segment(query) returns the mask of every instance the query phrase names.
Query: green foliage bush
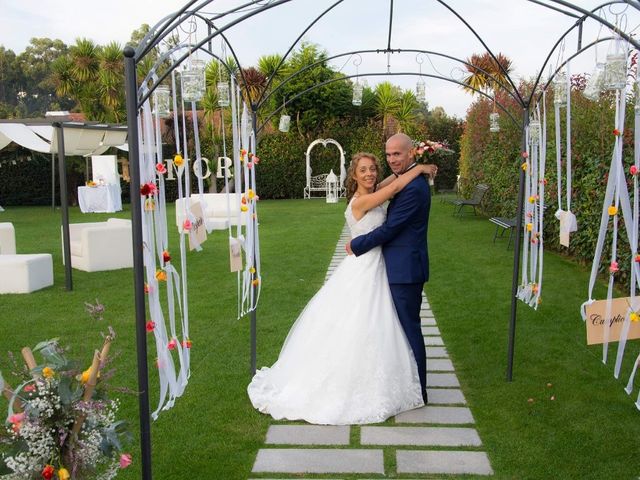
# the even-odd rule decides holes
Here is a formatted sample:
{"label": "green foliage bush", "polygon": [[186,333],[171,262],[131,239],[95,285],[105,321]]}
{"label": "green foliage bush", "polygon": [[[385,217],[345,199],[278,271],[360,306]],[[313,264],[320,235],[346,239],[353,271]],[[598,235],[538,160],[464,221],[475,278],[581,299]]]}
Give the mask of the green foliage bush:
{"label": "green foliage bush", "polygon": [[[571,209],[577,218],[578,231],[571,234],[570,248],[559,246],[559,222],[554,215],[558,208],[558,196],[555,151],[555,126],[552,94],[547,99],[547,125],[546,188],[544,229],[545,247],[570,255],[583,264],[591,264],[595,251],[614,140],[614,94],[606,93],[595,103],[582,95],[581,87],[584,83],[579,76],[573,79],[574,87],[571,94],[572,194]],[[490,133],[488,116],[493,107],[488,100],[478,99],[470,107],[461,141],[460,171],[466,182],[466,195],[477,183],[485,183],[491,186],[483,208],[488,216],[514,216],[516,211],[519,174],[521,162],[521,133],[518,127],[509,120],[506,113],[500,111],[500,133]],[[621,228],[618,235],[618,256],[620,268],[616,281],[627,286],[630,275],[630,251],[622,218],[620,214]],[[627,108],[625,125],[623,159],[628,184],[632,185],[628,169],[633,161],[633,108]],[[610,260],[611,233],[608,234],[599,271],[604,272],[608,267]],[[523,113],[512,99],[500,97],[515,119],[520,120]],[[564,159],[566,148],[566,112],[563,108],[560,115],[562,132],[562,154]],[[566,209],[566,178],[562,177],[562,208]]]}

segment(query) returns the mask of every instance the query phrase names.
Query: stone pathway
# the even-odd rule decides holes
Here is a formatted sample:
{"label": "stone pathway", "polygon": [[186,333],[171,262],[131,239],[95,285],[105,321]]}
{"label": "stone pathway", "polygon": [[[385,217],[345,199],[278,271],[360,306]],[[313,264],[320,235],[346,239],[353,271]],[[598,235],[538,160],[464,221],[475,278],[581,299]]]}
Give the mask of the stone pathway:
{"label": "stone pathway", "polygon": [[[295,424],[291,422],[275,422],[269,427],[264,447],[258,453],[252,471],[256,475],[255,480],[282,478],[305,478],[304,474],[313,474],[309,478],[327,478],[316,476],[322,474],[349,474],[349,478],[364,478],[373,474],[378,478],[414,475],[418,478],[440,474],[457,474],[492,475],[493,471],[474,425],[474,419],[462,392],[427,299],[424,295],[421,310],[422,329],[427,353],[427,378],[429,405],[418,409],[402,413],[384,424],[360,426],[323,426]],[[345,256],[345,244],[349,237],[348,229],[345,225],[325,278],[330,276]]]}

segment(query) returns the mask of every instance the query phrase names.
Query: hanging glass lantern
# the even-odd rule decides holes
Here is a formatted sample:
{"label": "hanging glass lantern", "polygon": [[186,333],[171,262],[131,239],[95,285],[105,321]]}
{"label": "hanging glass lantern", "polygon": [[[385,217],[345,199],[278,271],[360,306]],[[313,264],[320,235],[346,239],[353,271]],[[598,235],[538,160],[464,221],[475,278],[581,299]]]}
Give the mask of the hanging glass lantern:
{"label": "hanging glass lantern", "polygon": [[154,104],[154,108],[153,113],[158,115],[160,117],[166,117],[170,115],[170,90],[167,86],[161,85],[154,90],[153,96]]}
{"label": "hanging glass lantern", "polygon": [[583,93],[585,97],[596,102],[599,98],[600,94],[604,88],[604,76],[605,64],[601,62],[597,62],[595,67],[591,75],[588,80],[585,88]]}
{"label": "hanging glass lantern", "polygon": [[221,107],[228,107],[230,104],[230,90],[229,83],[225,81],[221,81],[217,83],[218,105]]}
{"label": "hanging glass lantern", "polygon": [[604,72],[604,87],[610,90],[622,89],[626,86],[627,80],[627,55],[623,52],[616,52],[608,55],[607,54]]}
{"label": "hanging glass lantern", "polygon": [[289,131],[291,118],[289,115],[284,114],[280,116],[279,127],[279,131],[280,131],[285,133]]}
{"label": "hanging glass lantern", "polygon": [[352,104],[356,106],[360,106],[362,103],[363,89],[363,85],[356,81],[356,82],[353,86],[353,95]]}
{"label": "hanging glass lantern", "polygon": [[541,125],[540,121],[536,120],[532,120],[529,124],[529,135],[530,141],[532,145],[538,145],[541,131]]}
{"label": "hanging glass lantern", "polygon": [[181,73],[182,87],[182,97],[184,102],[193,102],[201,100],[204,96],[206,88],[206,81],[204,63],[205,62],[201,60],[194,59],[190,61],[190,66]]}
{"label": "hanging glass lantern", "polygon": [[489,115],[490,125],[490,132],[498,132],[500,131],[499,120],[499,114],[496,112],[494,112]]}
{"label": "hanging glass lantern", "polygon": [[559,72],[556,76],[553,82],[554,86],[554,104],[561,106],[566,106],[567,100],[567,78],[565,72]]}
{"label": "hanging glass lantern", "polygon": [[426,87],[425,82],[421,79],[419,79],[416,85],[416,98],[419,102],[424,103],[426,98]]}

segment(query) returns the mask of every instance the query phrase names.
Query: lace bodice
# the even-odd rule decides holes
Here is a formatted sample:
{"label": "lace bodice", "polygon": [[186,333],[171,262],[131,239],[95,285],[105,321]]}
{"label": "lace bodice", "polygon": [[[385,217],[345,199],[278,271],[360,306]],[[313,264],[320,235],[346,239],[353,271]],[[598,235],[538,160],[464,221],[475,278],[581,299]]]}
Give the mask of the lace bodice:
{"label": "lace bodice", "polygon": [[386,218],[386,209],[382,206],[375,207],[367,212],[360,220],[356,220],[353,215],[351,207],[353,200],[349,203],[345,212],[345,217],[350,229],[351,237],[352,238],[368,233],[382,224]]}

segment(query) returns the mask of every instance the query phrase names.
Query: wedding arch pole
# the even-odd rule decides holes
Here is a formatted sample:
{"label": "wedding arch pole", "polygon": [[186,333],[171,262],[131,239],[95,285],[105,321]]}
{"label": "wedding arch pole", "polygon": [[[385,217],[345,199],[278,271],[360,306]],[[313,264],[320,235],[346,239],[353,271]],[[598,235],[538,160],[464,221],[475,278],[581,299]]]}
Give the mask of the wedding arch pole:
{"label": "wedding arch pole", "polygon": [[133,260],[135,315],[137,357],[141,460],[142,480],[152,480],[151,436],[147,350],[144,281],[143,244],[141,205],[141,196],[137,194],[140,190],[139,144],[137,93],[135,51],[131,46],[124,49],[126,106],[128,129],[130,176]]}
{"label": "wedding arch pole", "polygon": [[66,163],[64,143],[64,130],[60,121],[53,124],[56,130],[58,153],[59,177],[62,224],[63,246],[63,254],[65,266],[65,286],[67,291],[73,290],[70,244],[69,217],[68,208],[68,196],[66,176]]}
{"label": "wedding arch pole", "polygon": [[[522,244],[524,202],[525,190],[525,171],[519,164],[519,181],[515,229],[516,229],[514,252],[513,274],[512,279],[511,304],[509,326],[507,367],[506,378],[509,383],[513,380],[513,368],[515,349],[515,337],[518,299],[517,295],[519,282],[518,281],[520,273],[520,260]],[[526,131],[529,121],[529,107],[523,108],[521,152],[525,152],[526,148]]]}

